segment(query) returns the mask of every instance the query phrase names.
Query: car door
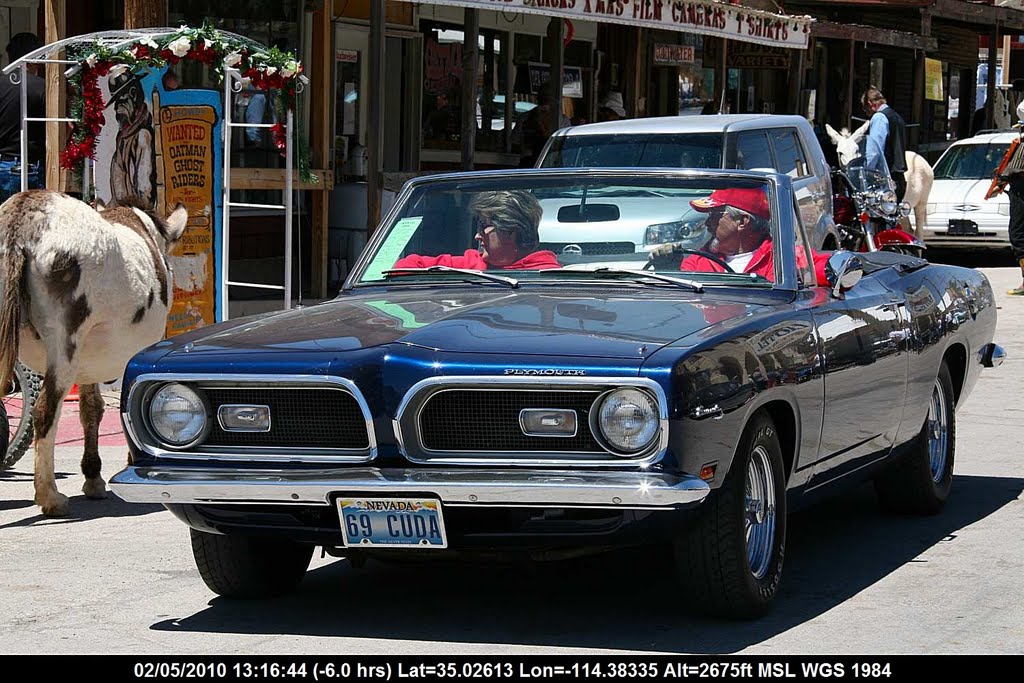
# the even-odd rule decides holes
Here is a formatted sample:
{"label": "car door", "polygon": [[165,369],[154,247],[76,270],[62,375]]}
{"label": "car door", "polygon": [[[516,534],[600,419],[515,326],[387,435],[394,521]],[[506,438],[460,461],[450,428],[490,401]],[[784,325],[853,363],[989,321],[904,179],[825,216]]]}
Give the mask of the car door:
{"label": "car door", "polygon": [[839,299],[829,294],[812,313],[820,339],[822,362],[825,378],[822,434],[815,466],[814,479],[822,482],[852,471],[888,453],[895,440],[905,402],[909,357],[908,346],[908,317],[904,298],[886,286],[882,279],[869,274]]}

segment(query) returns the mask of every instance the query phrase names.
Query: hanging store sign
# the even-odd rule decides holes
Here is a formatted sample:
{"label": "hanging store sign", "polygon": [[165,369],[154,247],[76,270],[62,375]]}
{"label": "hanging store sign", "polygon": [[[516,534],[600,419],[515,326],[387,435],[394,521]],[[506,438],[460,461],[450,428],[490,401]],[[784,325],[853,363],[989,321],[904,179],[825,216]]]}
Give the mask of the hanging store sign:
{"label": "hanging store sign", "polygon": [[732,40],[781,47],[803,49],[807,47],[813,18],[806,16],[791,16],[720,3],[713,0],[401,0],[405,2],[465,7],[474,9],[529,13],[575,20],[594,21],[722,37]]}
{"label": "hanging store sign", "polygon": [[925,97],[927,100],[940,101],[944,101],[943,88],[942,61],[938,60],[925,58]]}
{"label": "hanging store sign", "polygon": [[661,44],[659,43],[654,45],[653,61],[655,65],[664,66],[673,66],[692,65],[695,60],[694,47],[689,45],[683,45]]}
{"label": "hanging store sign", "polygon": [[727,51],[726,62],[727,68],[778,69],[788,69],[790,65],[790,51],[784,48],[756,45],[741,45],[732,47]]}

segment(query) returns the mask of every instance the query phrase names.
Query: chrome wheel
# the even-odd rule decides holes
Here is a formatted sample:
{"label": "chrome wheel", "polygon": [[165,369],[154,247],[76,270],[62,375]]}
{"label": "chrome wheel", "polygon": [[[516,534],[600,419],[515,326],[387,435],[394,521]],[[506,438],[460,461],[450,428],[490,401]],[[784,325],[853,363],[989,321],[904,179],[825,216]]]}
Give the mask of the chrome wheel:
{"label": "chrome wheel", "polygon": [[776,494],[771,459],[766,449],[759,445],[753,451],[748,463],[745,491],[745,534],[748,565],[754,577],[759,580],[766,576],[771,562],[775,536],[776,514]]}
{"label": "chrome wheel", "polygon": [[947,407],[944,400],[943,388],[938,379],[936,379],[929,407],[927,422],[927,433],[929,460],[930,469],[932,480],[937,483],[941,481],[945,473],[947,460],[949,440],[949,417]]}

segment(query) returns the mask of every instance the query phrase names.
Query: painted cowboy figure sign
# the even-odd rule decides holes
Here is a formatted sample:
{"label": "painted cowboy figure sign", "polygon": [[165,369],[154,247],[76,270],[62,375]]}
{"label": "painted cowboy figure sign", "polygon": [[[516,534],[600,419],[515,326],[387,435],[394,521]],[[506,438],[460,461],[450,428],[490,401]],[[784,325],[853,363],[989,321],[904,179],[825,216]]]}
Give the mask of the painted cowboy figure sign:
{"label": "painted cowboy figure sign", "polygon": [[[98,430],[104,407],[98,384],[120,379],[130,356],[166,335],[169,313],[176,311],[180,320],[203,321],[212,315],[214,295],[203,286],[212,270],[215,227],[223,187],[216,172],[222,155],[211,142],[219,139],[219,110],[206,100],[177,89],[156,91],[151,82],[182,59],[196,60],[261,90],[275,89],[280,112],[290,116],[305,78],[294,55],[206,25],[200,28],[158,29],[104,33],[66,39],[41,48],[4,68],[4,74],[25,73],[26,63],[53,61],[62,53],[81,63],[70,71],[69,116],[75,121],[67,147],[61,153],[61,166],[82,172],[84,196],[90,196],[92,165],[83,162],[97,158],[98,146],[111,150],[95,168],[99,199],[95,207],[60,192],[44,190],[21,191],[0,206],[0,385],[10,391],[15,374],[24,385],[22,364],[35,373],[31,390],[24,388],[22,423],[31,426],[17,435],[26,444],[35,431],[35,501],[46,515],[66,515],[69,501],[55,485],[53,451],[62,404],[73,385],[78,384],[85,441],[83,493],[91,499],[107,496],[98,450]],[[290,132],[283,123],[270,129],[280,150],[290,149]],[[13,465],[26,447],[11,456],[13,445],[0,454],[0,468]],[[165,96],[167,106],[150,105],[150,94]],[[176,258],[189,265],[179,274],[171,271]],[[300,176],[309,168],[299,153]],[[207,97],[219,102],[219,95],[212,91]]]}

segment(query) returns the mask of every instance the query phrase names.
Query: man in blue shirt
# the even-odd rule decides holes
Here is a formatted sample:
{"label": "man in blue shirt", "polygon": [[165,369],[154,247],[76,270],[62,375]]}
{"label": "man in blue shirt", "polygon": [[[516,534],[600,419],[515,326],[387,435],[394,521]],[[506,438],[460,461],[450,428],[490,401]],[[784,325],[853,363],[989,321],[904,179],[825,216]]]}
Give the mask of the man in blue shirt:
{"label": "man in blue shirt", "polygon": [[877,87],[871,86],[866,90],[861,99],[865,111],[871,114],[869,130],[866,142],[866,166],[888,173],[895,183],[898,198],[901,202],[907,188],[904,174],[907,169],[906,162],[906,131],[904,119],[886,104],[886,99]]}

